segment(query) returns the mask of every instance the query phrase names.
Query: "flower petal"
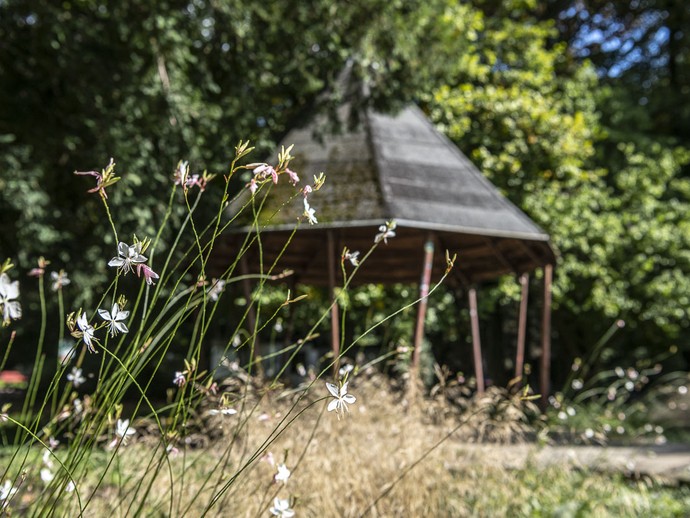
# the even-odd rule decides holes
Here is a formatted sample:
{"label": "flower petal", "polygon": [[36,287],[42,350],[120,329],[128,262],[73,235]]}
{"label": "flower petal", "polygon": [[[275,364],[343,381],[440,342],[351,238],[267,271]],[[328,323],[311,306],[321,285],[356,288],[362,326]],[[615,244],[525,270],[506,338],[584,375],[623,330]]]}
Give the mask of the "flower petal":
{"label": "flower petal", "polygon": [[345,396],[343,395],[347,394],[347,389],[349,382],[345,382],[342,386],[340,390],[340,397]]}
{"label": "flower petal", "polygon": [[119,331],[123,333],[128,333],[128,329],[126,325],[124,323],[118,322],[113,322],[114,327]]}
{"label": "flower petal", "polygon": [[352,394],[347,394],[342,397],[342,399],[345,403],[350,404],[354,404],[356,400],[355,396],[351,395]]}
{"label": "flower petal", "polygon": [[333,397],[338,398],[339,394],[337,386],[331,383],[326,382],[326,385],[328,390]]}
{"label": "flower petal", "polygon": [[119,258],[115,257],[117,258],[113,258],[108,262],[108,266],[115,267],[120,267],[124,265],[125,263],[124,259]]}
{"label": "flower petal", "polygon": [[118,254],[123,257],[127,257],[128,255],[129,247],[126,243],[122,242],[121,241],[118,245]]}
{"label": "flower petal", "polygon": [[329,412],[337,409],[339,405],[340,401],[337,399],[333,399],[328,405],[327,409]]}

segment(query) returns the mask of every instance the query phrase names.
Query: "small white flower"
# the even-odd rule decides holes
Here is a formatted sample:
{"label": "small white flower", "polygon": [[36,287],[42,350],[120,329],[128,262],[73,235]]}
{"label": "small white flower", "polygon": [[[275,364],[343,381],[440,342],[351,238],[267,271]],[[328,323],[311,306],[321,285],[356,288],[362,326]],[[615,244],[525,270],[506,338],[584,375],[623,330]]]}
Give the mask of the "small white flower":
{"label": "small white flower", "polygon": [[212,415],[216,415],[220,414],[225,416],[237,414],[237,410],[236,410],[232,408],[222,408],[218,409],[213,409],[209,410],[209,414]]}
{"label": "small white flower", "polygon": [[125,445],[130,436],[134,435],[137,430],[129,426],[129,419],[124,420],[118,419],[116,425],[115,438],[111,441],[110,446],[111,448],[115,447],[119,443]]}
{"label": "small white flower", "polygon": [[304,214],[310,224],[315,224],[319,222],[315,216],[315,210],[310,206],[306,196],[303,198],[304,208]]}
{"label": "small white flower", "polygon": [[583,388],[583,383],[581,379],[574,379],[571,384],[572,388],[575,390],[579,390]]}
{"label": "small white flower", "polygon": [[615,374],[620,378],[624,377],[625,375],[625,371],[619,366],[615,368]]}
{"label": "small white flower", "polygon": [[186,383],[186,379],[185,374],[184,372],[176,371],[174,376],[173,383],[179,387],[181,387]]}
{"label": "small white flower", "polygon": [[74,491],[76,487],[74,482],[70,480],[65,489],[65,492],[70,493]]}
{"label": "small white flower", "polygon": [[54,475],[48,468],[45,468],[41,469],[40,474],[41,479],[44,483],[48,483],[53,480],[54,476]]}
{"label": "small white flower", "polygon": [[354,366],[351,364],[346,364],[339,368],[339,376],[342,378],[354,370]]}
{"label": "small white flower", "polygon": [[269,509],[272,515],[281,517],[282,518],[291,518],[295,516],[295,512],[290,508],[290,504],[289,500],[276,497],[274,500],[273,506]]}
{"label": "small white flower", "polygon": [[587,439],[590,439],[594,437],[594,432],[591,428],[587,428],[584,434]]}
{"label": "small white flower", "polygon": [[360,252],[358,251],[351,252],[347,251],[345,255],[345,260],[349,260],[351,264],[355,267],[359,265],[359,256]]}
{"label": "small white flower", "polygon": [[127,333],[128,329],[126,325],[121,322],[129,316],[129,311],[122,311],[117,303],[114,303],[110,313],[106,310],[100,309],[97,311],[103,320],[107,321],[111,336],[115,336],[118,332]]}
{"label": "small white flower", "polygon": [[558,416],[559,419],[562,420],[567,420],[568,416],[565,411],[559,411]]}
{"label": "small white flower", "polygon": [[77,320],[77,324],[82,333],[83,340],[90,352],[96,352],[91,342],[95,341],[94,336],[95,328],[89,324],[85,313],[82,313]]}
{"label": "small white flower", "polygon": [[52,455],[51,451],[46,449],[43,454],[42,460],[45,467],[51,469],[49,468],[53,468],[53,463],[51,459],[51,455]]}
{"label": "small white flower", "polygon": [[277,482],[287,483],[288,479],[290,478],[291,472],[286,466],[285,464],[281,464],[277,466],[277,472],[274,477],[274,480]]}
{"label": "small white flower", "polygon": [[329,412],[335,410],[338,415],[350,410],[347,407],[348,404],[354,404],[356,400],[355,396],[347,393],[348,381],[339,388],[335,384],[329,383],[325,383],[329,392],[335,399],[329,403],[327,409]]}
{"label": "small white flower", "polygon": [[220,295],[225,289],[226,281],[220,279],[212,280],[212,284],[207,293],[209,297],[212,301],[216,301],[219,299]]}
{"label": "small white flower", "polygon": [[397,225],[394,221],[389,221],[379,227],[379,233],[375,237],[375,243],[382,241],[387,245],[387,239],[390,238],[395,237],[396,233],[394,231]]}
{"label": "small white flower", "polygon": [[141,254],[141,243],[136,243],[130,246],[123,242],[118,243],[118,257],[114,257],[108,262],[108,266],[116,267],[124,274],[129,272],[133,272],[133,269],[136,264],[143,263],[148,259]]}
{"label": "small white flower", "polygon": [[180,185],[185,186],[187,182],[189,169],[188,161],[179,161],[176,170],[174,174],[174,185]]}
{"label": "small white flower", "polygon": [[74,387],[78,387],[87,380],[82,374],[82,368],[73,367],[72,370],[66,377],[68,381],[71,381]]}
{"label": "small white flower", "polygon": [[55,292],[59,290],[63,287],[71,283],[71,281],[68,277],[67,273],[63,269],[58,272],[53,271],[50,275],[51,277],[51,289]]}
{"label": "small white flower", "polygon": [[20,303],[16,300],[19,296],[19,282],[15,281],[11,282],[9,276],[3,272],[0,276],[0,307],[2,308],[3,318],[3,323],[8,324],[11,319],[19,319],[22,315],[22,311]]}
{"label": "small white flower", "polygon": [[13,496],[17,492],[17,488],[13,488],[11,482],[7,479],[1,487],[0,485],[0,509],[4,509],[9,503]]}
{"label": "small white flower", "polygon": [[571,417],[576,415],[576,410],[572,407],[568,406],[570,407],[567,407],[566,411],[569,416],[571,416]]}

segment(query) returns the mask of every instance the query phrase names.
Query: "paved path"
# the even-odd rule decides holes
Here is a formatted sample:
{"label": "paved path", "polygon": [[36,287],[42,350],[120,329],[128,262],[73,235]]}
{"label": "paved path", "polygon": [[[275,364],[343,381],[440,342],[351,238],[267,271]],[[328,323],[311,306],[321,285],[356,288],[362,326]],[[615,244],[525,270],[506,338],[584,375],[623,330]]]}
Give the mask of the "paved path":
{"label": "paved path", "polygon": [[500,446],[492,445],[467,445],[465,452],[468,459],[484,462],[488,460],[499,463],[508,469],[519,469],[528,464],[535,464],[540,466],[561,465],[585,468],[601,471],[616,471],[632,477],[650,476],[661,483],[676,485],[681,484],[690,484],[690,445],[676,444],[637,446],[540,446],[529,444]]}

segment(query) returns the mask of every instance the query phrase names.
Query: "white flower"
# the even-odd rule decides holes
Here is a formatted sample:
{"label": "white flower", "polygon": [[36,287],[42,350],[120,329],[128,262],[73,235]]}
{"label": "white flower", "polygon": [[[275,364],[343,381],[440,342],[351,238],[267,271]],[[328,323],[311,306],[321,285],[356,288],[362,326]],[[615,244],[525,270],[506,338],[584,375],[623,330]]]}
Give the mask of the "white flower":
{"label": "white flower", "polygon": [[288,480],[292,472],[287,468],[285,464],[281,464],[277,466],[278,472],[275,474],[274,479],[277,482],[287,483]]}
{"label": "white flower", "polygon": [[375,237],[375,243],[382,241],[387,245],[387,239],[390,238],[395,237],[396,233],[394,231],[397,225],[394,221],[389,221],[379,227],[379,233]]}
{"label": "white flower", "polygon": [[129,426],[130,421],[128,419],[124,420],[118,419],[117,421],[115,434],[116,436],[110,444],[111,448],[115,447],[119,442],[124,446],[127,442],[128,438],[136,433],[136,430],[132,427]]}
{"label": "white flower", "polygon": [[278,516],[284,518],[290,518],[295,516],[295,512],[290,508],[290,504],[289,500],[276,497],[274,500],[273,506],[269,509],[273,516]]}
{"label": "white flower", "polygon": [[237,414],[237,410],[236,410],[232,408],[221,408],[219,409],[213,409],[209,410],[209,414],[212,415],[219,415],[217,414],[226,415],[232,415]]}
{"label": "white flower", "polygon": [[95,328],[88,323],[87,318],[85,313],[82,313],[77,320],[77,324],[82,333],[82,337],[84,342],[88,348],[90,352],[96,352],[91,342],[95,341],[94,336]]}
{"label": "white flower", "polygon": [[335,410],[337,414],[340,414],[350,410],[347,407],[348,404],[355,404],[356,398],[352,395],[347,393],[348,381],[339,388],[336,385],[331,383],[326,383],[327,388],[330,393],[335,399],[329,403],[327,408],[329,412]]}
{"label": "white flower", "polygon": [[136,264],[145,262],[147,258],[141,254],[141,243],[136,243],[130,246],[123,242],[118,243],[118,257],[114,257],[108,262],[108,266],[114,267],[118,267],[123,274],[133,271],[133,268]]}
{"label": "white flower", "polygon": [[98,311],[99,315],[106,321],[108,322],[108,327],[110,331],[111,337],[116,335],[118,332],[127,333],[128,329],[126,325],[121,322],[129,316],[129,311],[122,311],[117,303],[114,303],[110,313],[106,310],[100,309]]}
{"label": "white flower", "polygon": [[354,370],[354,366],[351,364],[346,364],[339,368],[339,376],[342,378]]}
{"label": "white flower", "polygon": [[3,272],[0,276],[0,307],[2,307],[3,317],[3,323],[8,324],[11,319],[19,319],[22,315],[22,311],[20,303],[16,300],[19,296],[19,282],[17,281],[11,282],[9,276]]}
{"label": "white flower", "polygon": [[176,371],[175,374],[173,381],[173,384],[177,385],[178,387],[182,387],[186,382],[185,372]]}
{"label": "white flower", "polygon": [[73,367],[71,372],[66,376],[67,380],[72,382],[75,387],[79,387],[82,383],[86,381],[86,377],[83,377],[81,368]]}
{"label": "white flower", "polygon": [[217,301],[220,295],[224,290],[226,283],[227,282],[221,279],[212,280],[212,284],[207,293],[209,297],[212,301]]}
{"label": "white flower", "polygon": [[48,468],[45,468],[41,469],[40,474],[41,479],[44,483],[48,483],[53,480],[54,476],[54,475]]}
{"label": "white flower", "polygon": [[315,211],[314,209],[310,207],[309,203],[306,197],[305,196],[303,200],[304,206],[304,214],[307,218],[310,224],[315,224],[319,222],[315,216]]}
{"label": "white flower", "polygon": [[51,468],[53,467],[53,463],[51,459],[52,452],[50,450],[46,449],[43,454],[42,460],[45,467],[47,468]]}
{"label": "white flower", "polygon": [[359,256],[360,252],[358,251],[351,252],[347,251],[345,255],[345,260],[349,260],[351,264],[355,267],[359,265]]}
{"label": "white flower", "polygon": [[579,390],[583,388],[583,383],[581,379],[574,379],[571,384],[572,388],[575,390]]}
{"label": "white flower", "polygon": [[70,493],[74,491],[76,487],[74,482],[70,480],[65,489],[65,493],[66,492]]}
{"label": "white flower", "polygon": [[8,505],[10,500],[17,491],[17,488],[13,488],[11,482],[7,479],[4,484],[0,488],[0,509],[4,509]]}
{"label": "white flower", "polygon": [[50,273],[52,283],[51,287],[52,291],[58,291],[63,287],[71,283],[71,281],[68,277],[67,273],[63,270],[60,270],[60,272],[56,272],[54,271]]}

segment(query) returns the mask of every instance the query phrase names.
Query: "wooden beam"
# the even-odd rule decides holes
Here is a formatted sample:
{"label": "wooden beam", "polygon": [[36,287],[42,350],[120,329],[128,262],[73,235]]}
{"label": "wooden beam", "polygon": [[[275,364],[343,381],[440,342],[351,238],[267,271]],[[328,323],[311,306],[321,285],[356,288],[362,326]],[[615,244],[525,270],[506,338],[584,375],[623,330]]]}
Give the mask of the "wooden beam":
{"label": "wooden beam", "polygon": [[333,364],[334,372],[337,372],[339,368],[340,344],[340,332],[339,309],[335,291],[336,274],[335,272],[336,264],[335,241],[332,230],[327,230],[328,262],[328,271],[329,297],[332,303],[331,310],[331,341],[333,356]]}
{"label": "wooden beam", "polygon": [[428,300],[433,262],[434,252],[434,247],[433,234],[429,233],[424,248],[425,251],[423,269],[420,282],[420,302],[418,308],[417,320],[415,329],[414,344],[412,367],[413,373],[417,374],[419,365],[422,344],[424,333],[425,318],[428,305]]}
{"label": "wooden beam", "polygon": [[528,299],[529,289],[529,275],[525,273],[520,276],[521,292],[518,320],[517,350],[516,354],[515,371],[515,378],[522,378],[523,374],[524,365],[526,332]]}
{"label": "wooden beam", "polygon": [[542,398],[541,402],[544,409],[547,405],[550,388],[551,346],[551,305],[552,289],[553,267],[550,263],[544,266],[544,294],[543,305],[542,328],[542,346],[541,369],[541,382],[540,386]]}
{"label": "wooden beam", "polygon": [[473,353],[476,381],[477,379],[477,390],[479,394],[483,393],[485,389],[481,348],[479,327],[476,288],[471,287],[468,292],[470,311],[470,315],[472,335]]}

